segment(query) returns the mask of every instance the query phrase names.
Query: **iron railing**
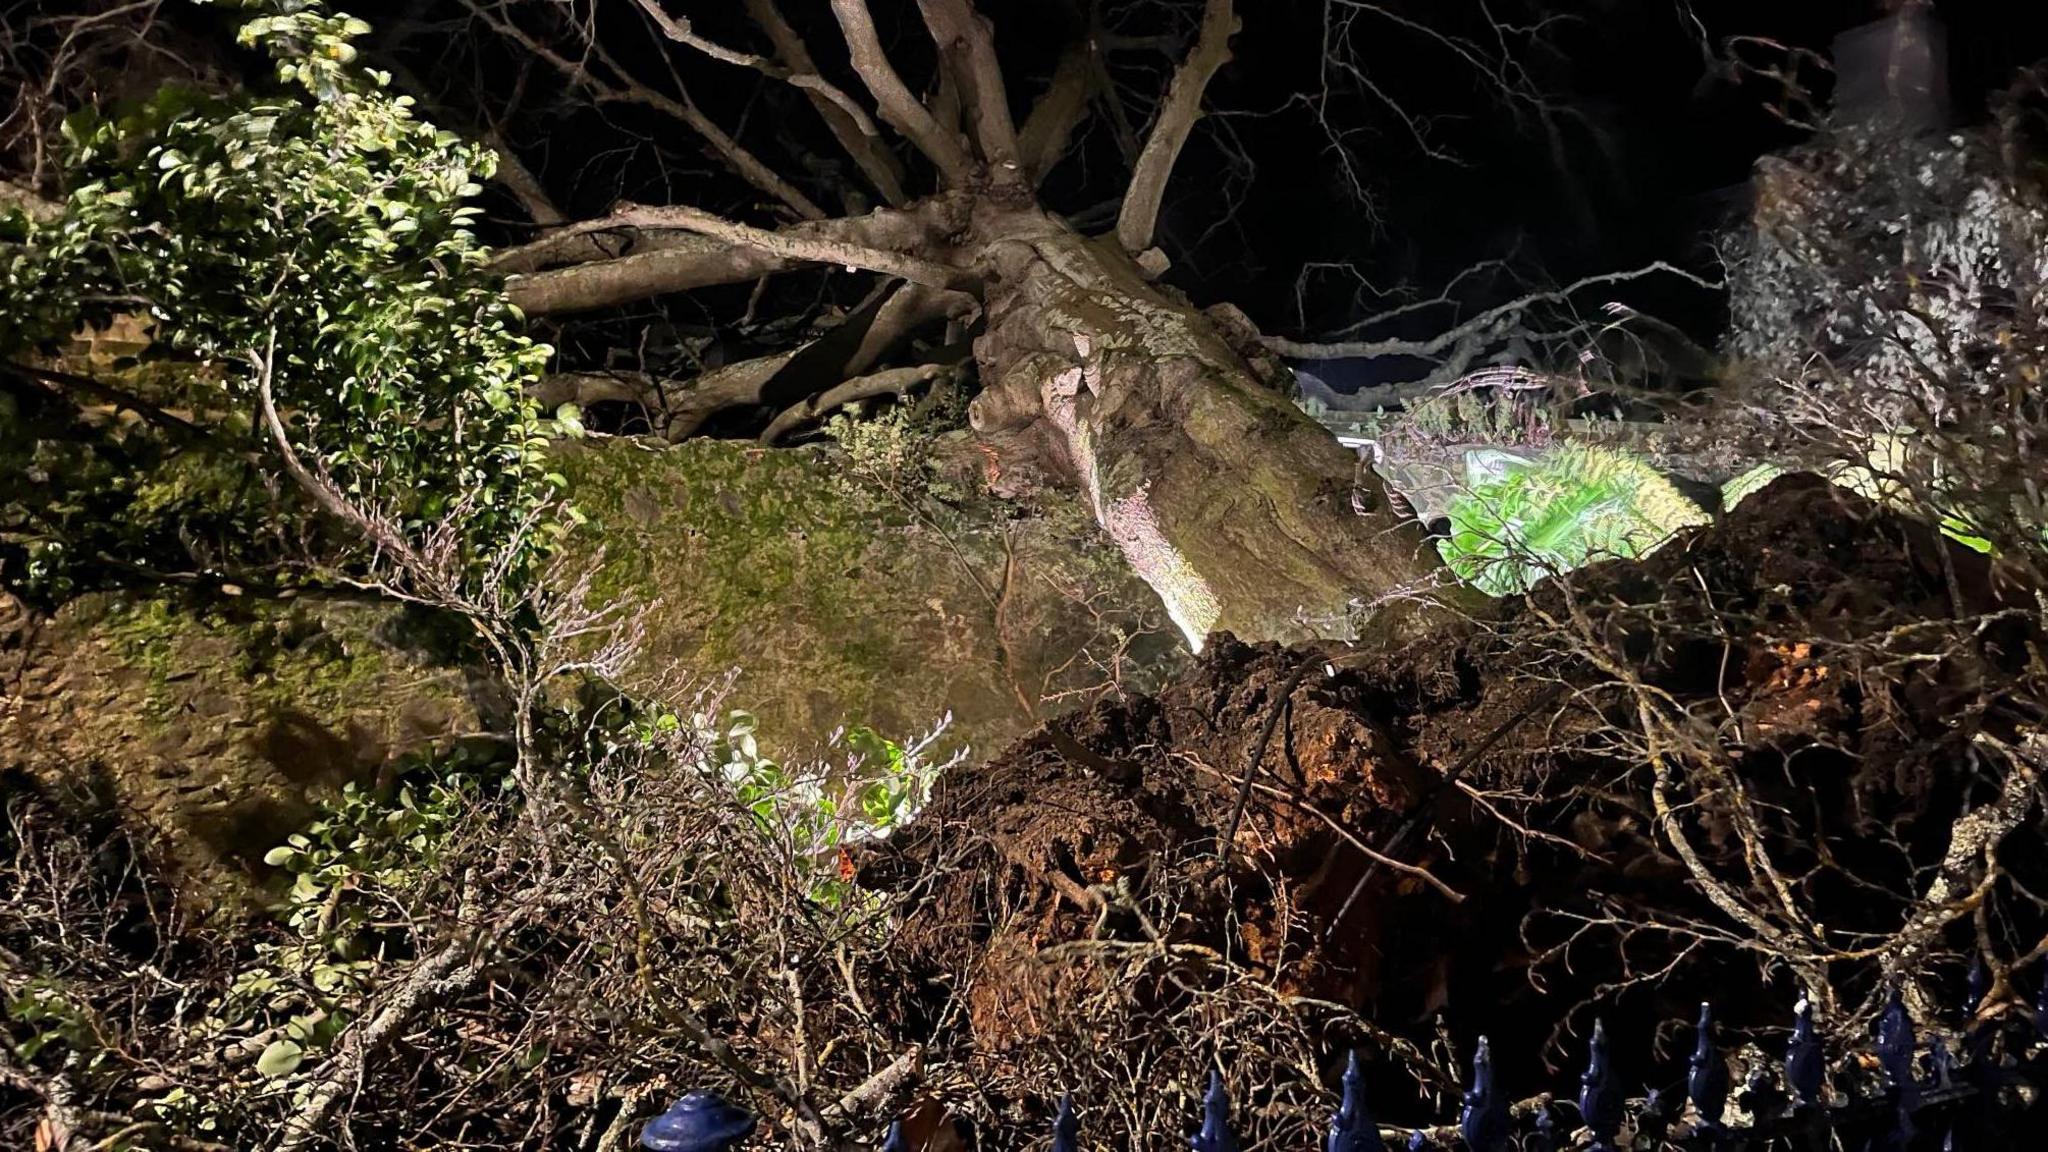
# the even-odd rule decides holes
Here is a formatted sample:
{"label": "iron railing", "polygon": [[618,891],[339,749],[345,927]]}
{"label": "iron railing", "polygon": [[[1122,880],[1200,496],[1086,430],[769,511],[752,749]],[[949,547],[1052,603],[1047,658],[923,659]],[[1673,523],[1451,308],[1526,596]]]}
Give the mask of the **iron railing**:
{"label": "iron railing", "polygon": [[[1807,1001],[1798,1002],[1781,1061],[1755,1061],[1739,1089],[1731,1083],[1730,1060],[1717,1046],[1711,1007],[1703,1004],[1692,1028],[1697,1040],[1683,1079],[1631,1099],[1611,1057],[1606,1027],[1596,1022],[1570,1125],[1548,1095],[1514,1103],[1498,1081],[1488,1039],[1480,1037],[1456,1122],[1422,1128],[1381,1125],[1370,1112],[1359,1053],[1352,1053],[1342,1080],[1342,1104],[1330,1121],[1322,1152],[1465,1150],[1469,1152],[1632,1152],[1667,1148],[1691,1152],[1822,1152],[1826,1150],[1998,1152],[2048,1148],[2048,1129],[2038,1125],[2048,1065],[2048,970],[2035,1004],[2022,1011],[1981,1012],[1990,981],[1981,963],[1972,967],[1960,1027],[1922,1039],[1897,992],[1888,999],[1869,1043],[1841,1053],[1831,1062]],[[660,1152],[730,1152],[755,1132],[756,1117],[710,1093],[692,1093],[642,1129],[640,1146]],[[1239,1152],[1225,1078],[1212,1070],[1198,1131],[1187,1141],[1192,1152]],[[1073,1098],[1065,1097],[1051,1123],[1051,1152],[1078,1152],[1081,1128]],[[904,1152],[901,1126],[892,1124],[880,1152]],[[2021,1122],[2035,1125],[2030,1134],[2014,1131]]]}

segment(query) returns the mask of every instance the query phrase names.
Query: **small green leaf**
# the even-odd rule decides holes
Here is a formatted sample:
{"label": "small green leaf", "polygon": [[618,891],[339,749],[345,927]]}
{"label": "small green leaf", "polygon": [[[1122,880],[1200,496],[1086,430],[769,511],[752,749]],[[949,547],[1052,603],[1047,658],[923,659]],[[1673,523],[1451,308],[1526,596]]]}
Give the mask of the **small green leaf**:
{"label": "small green leaf", "polygon": [[288,1076],[299,1067],[304,1057],[304,1050],[298,1043],[288,1040],[273,1041],[265,1048],[256,1063],[256,1071],[265,1078],[274,1079]]}

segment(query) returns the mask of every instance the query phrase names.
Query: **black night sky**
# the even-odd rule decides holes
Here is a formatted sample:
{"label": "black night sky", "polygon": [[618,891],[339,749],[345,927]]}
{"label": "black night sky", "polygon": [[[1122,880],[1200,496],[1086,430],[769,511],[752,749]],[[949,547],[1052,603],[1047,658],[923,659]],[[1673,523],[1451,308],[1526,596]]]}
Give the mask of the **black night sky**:
{"label": "black night sky", "polygon": [[[1160,243],[1175,262],[1168,279],[1200,302],[1233,301],[1270,333],[1317,338],[1403,300],[1431,296],[1482,261],[1498,266],[1458,281],[1456,299],[1464,314],[1539,287],[1665,259],[1714,275],[1708,235],[1744,211],[1746,176],[1757,157],[1803,138],[1783,114],[1806,112],[1771,73],[1791,74],[1823,106],[1833,82],[1825,56],[1836,34],[1880,15],[1886,0],[1504,0],[1488,5],[1437,0],[1262,0],[1238,5],[1243,24],[1169,189]],[[573,216],[601,214],[617,199],[698,204],[772,225],[757,196],[696,152],[675,125],[646,110],[560,99],[559,80],[478,25],[462,36],[419,35],[465,19],[457,4],[370,5],[377,49],[444,90],[434,94],[445,118],[499,117],[516,88],[521,102],[505,133]],[[2048,51],[2048,6],[2011,0],[1944,0],[1955,121],[1983,118],[1988,94]],[[763,156],[829,158],[837,152],[806,107],[754,74],[681,53],[682,77],[705,110]],[[1124,40],[1109,58],[1139,140],[1153,99],[1193,35],[1199,4],[1101,4],[1101,29]],[[994,0],[981,6],[992,20],[1019,120],[1045,84],[1062,47],[1088,28],[1088,4]],[[1098,107],[1072,153],[1044,187],[1046,203],[1092,229],[1109,226],[1129,167],[1115,124]],[[1721,318],[1716,294],[1662,276],[1611,290],[1616,297],[1712,340]],[[608,46],[643,79],[664,84],[660,42],[624,3],[596,6]],[[890,51],[913,84],[932,54],[911,0],[874,3]],[[787,6],[828,75],[857,90],[824,4]],[[737,2],[671,5],[725,43],[759,47]],[[670,306],[674,321],[715,328],[726,303],[713,297]],[[1441,308],[1385,335],[1424,335],[1453,314]],[[1347,70],[1323,66],[1332,26]],[[1332,368],[1340,388],[1370,382]],[[522,238],[516,221],[500,239]]]}

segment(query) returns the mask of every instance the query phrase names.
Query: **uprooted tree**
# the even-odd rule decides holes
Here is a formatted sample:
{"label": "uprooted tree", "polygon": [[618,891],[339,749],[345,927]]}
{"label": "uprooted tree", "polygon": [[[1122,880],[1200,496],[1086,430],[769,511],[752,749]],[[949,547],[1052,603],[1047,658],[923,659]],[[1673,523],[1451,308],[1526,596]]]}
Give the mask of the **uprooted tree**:
{"label": "uprooted tree", "polygon": [[[1154,243],[1163,201],[1211,79],[1229,58],[1238,19],[1229,0],[1209,0],[1135,156],[1112,233],[1088,236],[1039,201],[1038,190],[1096,97],[1104,37],[1084,27],[1020,123],[996,51],[994,26],[967,0],[924,0],[916,7],[933,49],[929,76],[910,76],[896,63],[867,0],[834,0],[830,24],[859,87],[848,90],[823,73],[799,29],[769,0],[749,0],[747,13],[771,55],[715,43],[654,0],[600,22],[551,6],[477,2],[471,12],[593,101],[648,106],[680,122],[764,201],[765,227],[724,218],[695,206],[621,204],[604,217],[552,226],[537,240],[497,256],[510,299],[531,316],[556,317],[698,288],[748,282],[804,264],[867,270],[901,282],[864,313],[858,338],[727,365],[686,383],[597,373],[548,383],[548,400],[625,398],[672,414],[671,435],[687,433],[717,409],[794,395],[795,412],[820,412],[861,397],[900,393],[946,368],[903,360],[912,334],[938,321],[971,321],[980,388],[969,418],[992,456],[988,470],[998,489],[1051,481],[1075,490],[1193,643],[1215,630],[1279,639],[1354,636],[1377,605],[1431,585],[1437,566],[1414,529],[1392,514],[1352,457],[1290,403],[1283,371],[1234,309],[1203,311],[1156,280],[1168,261]],[[644,84],[620,58],[645,58],[634,37],[662,38],[655,56],[687,71],[752,69],[801,92],[852,163],[850,202],[881,201],[871,212],[834,216],[714,123],[680,83]],[[522,196],[539,220],[560,219],[546,200]],[[1381,610],[1377,629],[1410,610]],[[1234,478],[1227,495],[1211,485],[1220,474]],[[885,132],[909,144],[907,164]]]}
{"label": "uprooted tree", "polygon": [[[1811,477],[1771,490],[1763,517],[1508,603],[1499,626],[1389,652],[1216,645],[1194,676],[1049,727],[984,767],[948,776],[918,820],[878,845],[927,784],[914,750],[867,741],[883,764],[776,765],[742,724],[724,728],[608,689],[635,636],[627,605],[592,605],[589,577],[537,578],[555,532],[546,422],[521,389],[568,400],[623,388],[685,431],[727,401],[785,406],[768,439],[848,398],[945,375],[959,351],[916,352],[910,332],[971,317],[995,481],[1071,484],[1192,634],[1349,635],[1375,600],[1428,582],[1434,567],[1348,458],[1289,406],[1245,328],[1158,287],[1150,242],[1172,158],[1229,43],[1231,6],[1212,0],[1134,162],[1115,235],[1091,239],[1035,201],[1088,69],[1085,50],[1021,127],[1010,121],[986,26],[963,0],[918,5],[936,55],[918,100],[860,0],[806,13],[836,32],[879,114],[916,150],[906,163],[765,0],[748,5],[775,57],[728,49],[654,7],[643,46],[761,72],[817,109],[882,208],[835,218],[739,148],[675,83],[641,87],[611,55],[643,61],[550,8],[477,11],[586,95],[672,114],[755,189],[757,226],[689,207],[628,207],[577,225],[486,124],[503,180],[546,234],[499,259],[513,298],[542,316],[823,264],[891,278],[838,335],[673,384],[606,370],[538,381],[539,349],[513,330],[467,223],[480,154],[417,120],[383,83],[347,67],[360,24],[281,4],[245,33],[276,56],[284,91],[196,105],[176,94],[121,123],[86,125],[65,201],[0,248],[10,321],[57,339],[96,308],[152,306],[164,341],[204,368],[165,404],[23,361],[0,380],[37,425],[24,458],[48,474],[56,442],[85,458],[77,501],[7,490],[4,542],[93,541],[132,559],[168,542],[106,535],[178,495],[140,435],[108,448],[73,425],[147,424],[169,439],[222,442],[248,502],[218,530],[234,542],[307,509],[326,537],[248,549],[318,565],[314,577],[455,617],[508,701],[509,772],[449,759],[402,769],[396,788],[351,790],[263,859],[291,877],[277,920],[214,940],[115,839],[84,835],[59,805],[2,780],[0,1132],[45,1146],[618,1145],[665,1097],[710,1083],[749,1103],[785,1144],[860,1147],[888,1115],[974,1121],[995,1142],[1022,1142],[1062,1087],[1116,1113],[1089,1128],[1136,1146],[1172,1127],[1203,1071],[1231,1065],[1254,1142],[1306,1144],[1330,1091],[1318,1063],[1358,1042],[1439,1095],[1458,1081],[1454,1048],[1421,1018],[1440,1009],[1507,1042],[1617,1003],[1740,995],[1724,1023],[1757,1028],[1797,986],[1836,1036],[1858,1033],[1895,980],[1929,1024],[1966,951],[1987,958],[1986,1014],[2016,1014],[2043,957],[2038,437],[2043,281],[2034,261],[2003,269],[1996,315],[1930,313],[1977,263],[1946,258],[1865,268],[1867,170],[1809,156],[1795,246],[1757,253],[1758,282],[1826,271],[1882,319],[1828,358],[1903,388],[1873,414],[1828,400],[1835,383],[1772,364],[1770,389],[1822,400],[1847,451],[1931,396],[1951,443],[1868,463],[1880,499],[1949,517],[2003,554],[1962,555],[1936,533]],[[129,563],[138,584],[184,578],[218,600],[277,592]],[[2020,201],[2002,219],[2021,252],[2039,252],[2040,212]],[[1920,376],[1846,355],[1873,346],[1914,350]],[[1762,323],[1805,343],[1801,320]],[[2018,183],[1981,156],[1990,187]]]}

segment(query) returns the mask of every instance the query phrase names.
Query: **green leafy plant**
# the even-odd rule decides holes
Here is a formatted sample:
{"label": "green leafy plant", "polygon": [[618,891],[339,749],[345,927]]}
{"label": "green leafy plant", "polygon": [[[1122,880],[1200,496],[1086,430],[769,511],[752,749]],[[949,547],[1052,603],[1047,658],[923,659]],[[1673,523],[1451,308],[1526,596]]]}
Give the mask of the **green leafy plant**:
{"label": "green leafy plant", "polygon": [[327,1046],[351,1018],[354,1009],[392,965],[411,952],[415,927],[404,920],[402,910],[418,905],[425,889],[442,881],[441,851],[463,820],[477,818],[483,796],[478,778],[460,771],[428,772],[416,782],[402,783],[389,800],[351,782],[309,825],[266,854],[263,861],[288,873],[292,879],[276,912],[285,934],[256,943],[252,961],[240,970],[199,1028],[220,1035],[252,1029],[263,1044],[252,1066],[261,1078],[281,1081],[291,1076],[309,1056]]}
{"label": "green leafy plant", "polygon": [[[15,216],[0,237],[0,356],[65,338],[82,322],[116,311],[145,313],[155,328],[153,353],[196,366],[184,379],[195,409],[214,414],[200,432],[224,458],[272,449],[252,414],[254,392],[266,375],[301,455],[346,494],[409,528],[440,524],[460,507],[464,533],[478,541],[502,541],[554,495],[542,454],[550,428],[524,393],[550,352],[518,331],[522,321],[485,271],[486,252],[469,227],[479,210],[469,204],[494,163],[489,153],[414,117],[410,99],[388,91],[386,76],[356,66],[353,42],[368,26],[310,3],[280,0],[242,25],[239,39],[276,59],[279,92],[220,96],[174,87],[120,116],[83,113],[68,123],[70,191],[62,217],[44,224]],[[128,507],[145,515],[163,502],[162,494],[134,493]]]}
{"label": "green leafy plant", "polygon": [[1709,524],[1712,518],[1645,463],[1617,452],[1581,445],[1566,445],[1533,460],[1498,452],[1468,454],[1468,486],[1450,504],[1451,533],[1438,549],[1459,578],[1496,597],[1524,592],[1543,578],[1604,558],[1637,558],[1648,554],[1684,528]]}
{"label": "green leafy plant", "polygon": [[[796,768],[765,754],[758,740],[755,717],[736,710],[719,722],[706,715],[687,720],[711,736],[701,770],[720,778],[761,827],[787,842],[797,860],[806,863],[814,878],[812,897],[827,905],[838,905],[851,889],[842,873],[842,850],[860,842],[883,838],[911,819],[923,805],[933,784],[949,763],[927,756],[945,728],[945,721],[917,740],[900,744],[863,725],[841,730],[828,751],[840,754]],[[649,722],[664,733],[687,721],[675,713],[662,712]]]}

